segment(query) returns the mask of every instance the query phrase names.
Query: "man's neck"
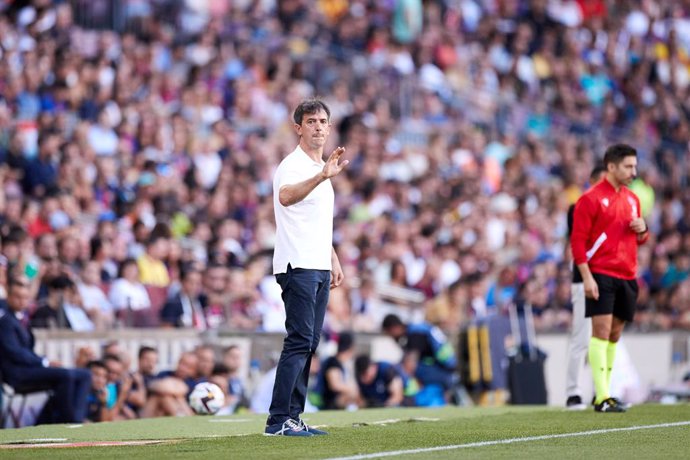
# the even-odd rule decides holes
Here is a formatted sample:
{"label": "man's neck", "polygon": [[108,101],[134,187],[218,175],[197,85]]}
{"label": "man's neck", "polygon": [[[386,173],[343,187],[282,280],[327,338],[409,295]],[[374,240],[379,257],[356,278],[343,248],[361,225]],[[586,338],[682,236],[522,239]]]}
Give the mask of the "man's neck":
{"label": "man's neck", "polygon": [[318,163],[322,162],[323,156],[323,148],[313,149],[305,145],[302,139],[299,145],[302,150],[314,161]]}
{"label": "man's neck", "polygon": [[619,192],[621,188],[621,184],[613,177],[609,175],[607,175],[606,179],[609,183],[614,188],[616,192]]}

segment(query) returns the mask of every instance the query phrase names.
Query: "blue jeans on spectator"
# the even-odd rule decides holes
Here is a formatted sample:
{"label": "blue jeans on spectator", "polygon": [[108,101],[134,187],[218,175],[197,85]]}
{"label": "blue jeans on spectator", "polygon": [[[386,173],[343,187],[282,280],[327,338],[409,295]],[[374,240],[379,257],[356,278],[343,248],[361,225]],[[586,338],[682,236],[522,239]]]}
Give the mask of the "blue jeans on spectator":
{"label": "blue jeans on spectator", "polygon": [[330,291],[330,271],[296,268],[288,266],[287,273],[276,274],[276,279],[282,289],[282,298],[285,304],[287,333],[277,368],[275,381],[267,425],[272,425],[282,423],[291,418],[297,420],[304,410],[306,399],[312,353],[316,351],[319,342]]}
{"label": "blue jeans on spectator", "polygon": [[454,373],[453,371],[434,364],[419,363],[415,372],[415,376],[422,385],[437,385],[441,387],[445,390],[447,390],[451,388],[454,382]]}

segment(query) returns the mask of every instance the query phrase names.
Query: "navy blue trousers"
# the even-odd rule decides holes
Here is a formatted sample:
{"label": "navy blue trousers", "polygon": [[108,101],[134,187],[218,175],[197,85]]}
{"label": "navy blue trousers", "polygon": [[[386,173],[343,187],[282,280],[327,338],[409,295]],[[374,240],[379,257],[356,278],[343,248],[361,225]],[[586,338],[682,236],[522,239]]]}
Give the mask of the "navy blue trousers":
{"label": "navy blue trousers", "polygon": [[294,268],[289,265],[287,273],[277,274],[276,278],[282,290],[282,298],[285,303],[287,336],[284,340],[281,355],[278,363],[267,425],[282,423],[290,418],[297,419],[304,410],[306,400],[311,359],[318,346],[330,292],[330,271]]}
{"label": "navy blue trousers", "polygon": [[87,396],[91,387],[91,372],[86,369],[71,369],[52,367],[25,368],[14,380],[14,387],[19,390],[29,387],[36,389],[52,390],[53,395],[46,405],[43,412],[39,418],[38,423],[80,423],[85,420],[87,409]]}

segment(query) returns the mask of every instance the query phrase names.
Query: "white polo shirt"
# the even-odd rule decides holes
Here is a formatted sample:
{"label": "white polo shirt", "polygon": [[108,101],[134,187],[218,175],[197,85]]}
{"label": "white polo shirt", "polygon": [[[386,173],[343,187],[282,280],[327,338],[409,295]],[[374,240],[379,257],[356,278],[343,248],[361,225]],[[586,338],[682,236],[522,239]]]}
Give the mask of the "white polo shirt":
{"label": "white polo shirt", "polygon": [[275,172],[273,183],[273,201],[277,230],[273,263],[273,274],[286,273],[288,264],[295,268],[326,270],[332,270],[331,262],[334,208],[334,192],[330,179],[320,184],[300,202],[287,207],[280,204],[279,191],[282,186],[303,182],[321,172],[325,163],[323,161],[315,162],[298,146],[295,150],[282,160]]}

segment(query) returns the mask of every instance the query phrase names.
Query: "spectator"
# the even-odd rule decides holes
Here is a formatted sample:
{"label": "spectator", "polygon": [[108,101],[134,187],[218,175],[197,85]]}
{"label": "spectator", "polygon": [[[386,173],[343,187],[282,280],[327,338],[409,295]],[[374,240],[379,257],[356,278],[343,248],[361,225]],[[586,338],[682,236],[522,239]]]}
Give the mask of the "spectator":
{"label": "spectator", "polygon": [[179,359],[176,368],[172,370],[163,371],[158,374],[158,378],[162,378],[171,377],[184,383],[187,387],[187,394],[191,393],[194,387],[198,382],[198,377],[199,359],[196,353],[192,352],[183,352]]}
{"label": "spectator", "polygon": [[248,407],[248,396],[243,379],[240,374],[242,362],[242,350],[236,345],[230,345],[224,349],[222,363],[227,370],[227,383],[223,386],[227,387],[227,395],[229,406],[233,408],[233,412],[242,407]]}
{"label": "spectator", "polygon": [[91,388],[87,400],[87,412],[86,421],[95,422],[109,421],[113,420],[112,413],[108,409],[108,390],[107,386],[108,380],[108,369],[103,361],[98,360],[96,361],[90,361],[87,366],[91,373]]}
{"label": "spectator", "polygon": [[136,413],[126,404],[130,394],[132,383],[132,379],[119,356],[112,354],[106,354],[103,358],[103,362],[108,370],[107,379],[107,385],[108,395],[106,407],[109,411],[111,420],[124,420],[136,418]]}
{"label": "spectator", "polygon": [[182,270],[181,275],[181,288],[180,292],[168,300],[163,307],[160,314],[162,325],[179,328],[193,328],[200,331],[207,329],[208,325],[205,314],[201,296],[202,291],[202,276],[200,272],[191,268]]}
{"label": "spectator", "polygon": [[359,403],[360,398],[356,380],[352,374],[354,355],[354,338],[352,334],[347,332],[343,332],[338,336],[337,345],[337,351],[335,355],[328,358],[322,363],[319,379],[319,387],[322,400],[321,409],[343,409],[356,407]]}
{"label": "spectator", "polygon": [[[156,371],[158,364],[158,353],[157,349],[149,346],[141,346],[138,353],[138,368],[134,375],[140,375],[145,387],[147,388],[152,380],[154,380],[157,374]],[[137,382],[138,378],[135,378],[135,382]]]}
{"label": "spectator", "polygon": [[456,374],[456,358],[454,349],[439,329],[424,323],[406,325],[396,314],[388,314],[382,322],[382,331],[395,340],[403,347],[404,354],[402,362],[402,369],[407,375],[416,377],[423,390],[427,386],[429,392],[439,388],[443,394],[448,394],[457,379]]}
{"label": "spectator", "polygon": [[126,259],[121,263],[119,271],[118,277],[112,284],[109,290],[109,299],[112,304],[118,318],[130,326],[130,316],[132,312],[147,310],[151,308],[151,301],[144,285],[139,282],[139,276],[137,262],[133,259]]}
{"label": "spectator", "polygon": [[52,279],[49,285],[48,297],[43,305],[37,308],[31,318],[31,326],[37,328],[52,328],[69,329],[77,331],[90,331],[94,329],[94,325],[87,313],[82,306],[82,302],[75,284],[69,277],[63,275]]}
{"label": "spectator", "polygon": [[403,378],[393,365],[382,361],[378,362],[372,361],[368,355],[359,355],[355,361],[355,373],[362,401],[365,407],[396,407],[402,405],[404,398],[404,389]]}
{"label": "spectator", "polygon": [[215,363],[216,363],[214,346],[210,345],[200,345],[194,349],[197,359],[197,370],[196,375],[198,381],[206,381],[211,377]]}
{"label": "spectator", "polygon": [[162,235],[158,234],[152,234],[147,241],[145,252],[137,259],[137,263],[139,270],[139,280],[142,284],[165,288],[169,287],[170,281],[168,270],[163,261],[167,256],[169,249],[168,239]]}
{"label": "spectator", "polygon": [[114,308],[101,287],[100,264],[96,261],[92,260],[87,262],[82,272],[81,280],[77,285],[78,293],[85,311],[94,324],[95,330],[102,331],[112,329],[114,322]]}

